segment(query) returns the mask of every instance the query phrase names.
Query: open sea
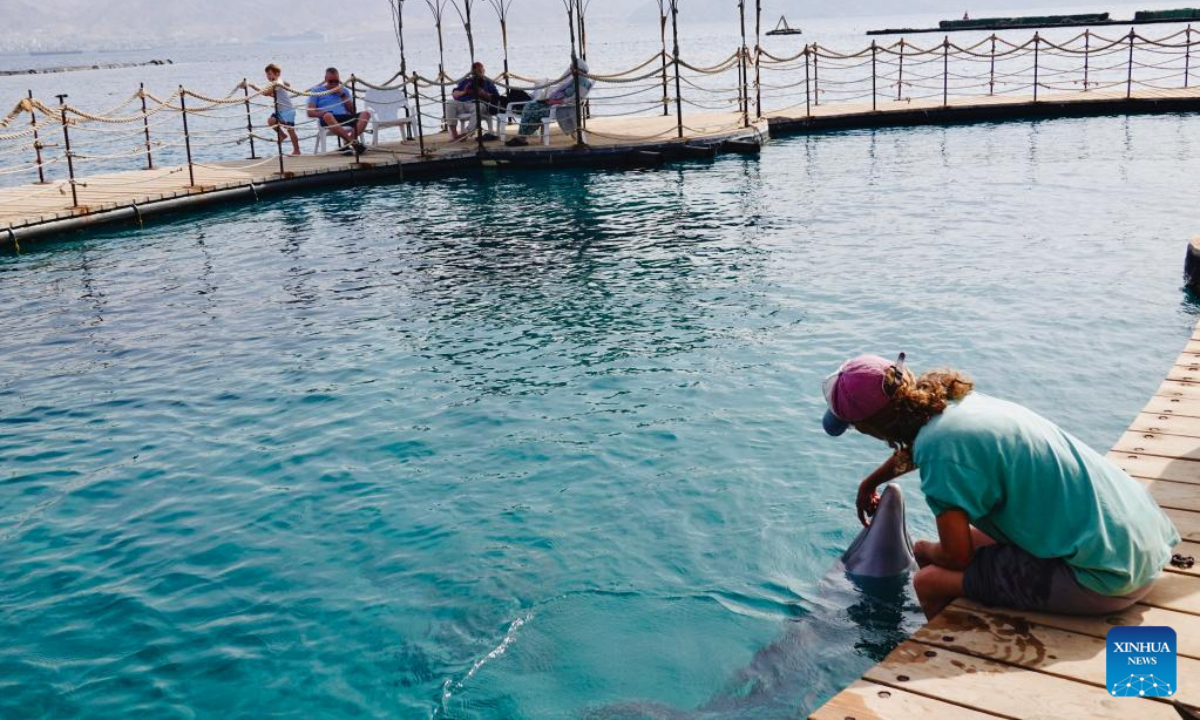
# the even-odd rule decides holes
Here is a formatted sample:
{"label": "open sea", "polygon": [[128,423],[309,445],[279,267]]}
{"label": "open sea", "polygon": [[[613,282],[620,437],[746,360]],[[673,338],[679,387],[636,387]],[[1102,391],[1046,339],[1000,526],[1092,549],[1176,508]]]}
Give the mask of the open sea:
{"label": "open sea", "polygon": [[[1185,242],[1200,230],[1194,183],[1200,121],[1170,114],[850,132],[773,139],[758,159],[733,156],[628,172],[476,172],[433,180],[309,193],[40,242],[0,256],[0,718],[679,718],[799,717],[857,676],[920,622],[912,593],[872,598],[826,573],[859,529],[852,504],[857,483],[887,452],[867,437],[825,438],[820,381],[851,353],[906,351],[915,368],[951,365],[971,373],[982,391],[1029,405],[1101,449],[1112,444],[1160,383],[1199,314],[1179,286]],[[262,47],[244,45],[167,67],[2,79],[0,96],[40,82],[104,103],[144,72],[220,90],[264,63]],[[935,532],[914,477],[903,481],[915,538]],[[329,64],[310,48],[291,48],[297,75]]]}

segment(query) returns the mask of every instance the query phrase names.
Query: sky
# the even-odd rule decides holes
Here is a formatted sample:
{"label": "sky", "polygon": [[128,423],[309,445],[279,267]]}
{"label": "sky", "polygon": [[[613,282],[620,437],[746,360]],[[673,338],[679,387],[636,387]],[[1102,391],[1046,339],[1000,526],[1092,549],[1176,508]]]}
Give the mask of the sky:
{"label": "sky", "polygon": [[[332,39],[352,38],[387,31],[391,24],[388,0],[353,0],[353,13],[327,0],[289,0],[283,3],[257,3],[244,0],[0,0],[0,46],[19,51],[52,45],[93,47],[106,42],[126,47],[189,43],[249,41],[264,35],[317,31]],[[911,13],[940,13],[947,17],[959,17],[967,9],[976,17],[994,12],[1059,10],[1069,7],[1098,10],[1114,9],[1119,3],[1031,0],[846,0],[834,3],[823,0],[763,0],[764,18],[772,21],[785,13],[793,25],[802,25],[806,18],[842,16],[896,16]],[[589,22],[653,19],[657,14],[658,0],[590,0]],[[736,17],[736,0],[680,0],[681,21],[708,21]],[[514,22],[559,22],[563,11],[563,0],[511,0]],[[406,26],[417,33],[433,24],[425,0],[406,0]],[[480,22],[496,22],[489,0],[474,0],[475,12]],[[1144,3],[1147,8],[1185,6],[1188,0],[1171,3]],[[457,24],[452,8],[446,11]]]}

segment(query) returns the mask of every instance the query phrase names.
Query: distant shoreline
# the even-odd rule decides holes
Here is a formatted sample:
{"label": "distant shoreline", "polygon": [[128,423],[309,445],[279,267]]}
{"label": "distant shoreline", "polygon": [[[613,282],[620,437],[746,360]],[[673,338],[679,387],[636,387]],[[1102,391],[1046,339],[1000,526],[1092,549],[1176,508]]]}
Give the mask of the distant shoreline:
{"label": "distant shoreline", "polygon": [[82,65],[62,66],[16,70],[0,70],[0,77],[4,77],[24,75],[34,75],[60,73],[90,70],[99,70],[168,65],[174,64],[171,59],[155,59],[143,62],[132,62]]}

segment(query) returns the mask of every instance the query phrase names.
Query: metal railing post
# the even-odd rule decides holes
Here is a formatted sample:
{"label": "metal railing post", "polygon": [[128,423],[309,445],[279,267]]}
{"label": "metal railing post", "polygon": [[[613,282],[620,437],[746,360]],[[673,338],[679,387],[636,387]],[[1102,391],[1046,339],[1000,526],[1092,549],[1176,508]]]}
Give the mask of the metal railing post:
{"label": "metal railing post", "polygon": [[64,139],[65,155],[67,160],[68,166],[69,181],[71,189],[72,203],[73,207],[79,207],[74,169],[73,166],[73,155],[70,143],[69,126],[65,101],[68,96],[67,94],[61,94],[56,96],[60,104],[61,122]]}
{"label": "metal railing post", "polygon": [[948,106],[948,57],[949,45],[948,36],[945,36],[943,44],[943,105],[944,107]]}
{"label": "metal railing post", "polygon": [[678,31],[677,17],[678,13],[678,0],[670,0],[672,16],[673,50],[675,73],[675,98],[677,121],[677,135],[681,140],[684,136],[681,84]]}
{"label": "metal railing post", "polygon": [[278,95],[278,87],[272,89],[273,110],[277,123],[275,127],[276,131],[276,138],[279,172],[282,179],[286,174],[283,153],[283,126],[279,112]]}
{"label": "metal railing post", "polygon": [[1035,104],[1038,101],[1039,79],[1040,33],[1035,32],[1034,41],[1034,61],[1033,100]]}
{"label": "metal railing post", "polygon": [[412,79],[414,90],[415,110],[417,131],[420,155],[425,157],[425,147],[423,131],[423,119],[420,102],[419,80],[419,76],[415,71]]}
{"label": "metal railing post", "polygon": [[36,112],[33,104],[34,96],[32,90],[28,90],[29,107],[29,111],[31,118],[31,125],[33,128],[33,144],[35,151],[39,179],[39,183],[43,184],[46,183],[43,164],[42,149],[39,137]]}
{"label": "metal railing post", "polygon": [[1184,85],[1185,90],[1190,87],[1190,71],[1191,49],[1192,42],[1191,40],[1192,26],[1189,24],[1186,29],[1185,34],[1186,41],[1185,42],[1185,62]]}
{"label": "metal railing post", "polygon": [[872,79],[872,111],[877,111],[877,44],[875,40],[872,40],[871,53]]}
{"label": "metal railing post", "polygon": [[1084,31],[1085,42],[1084,61],[1084,74],[1083,85],[1085,93],[1089,89],[1090,79],[1090,29]]}
{"label": "metal railing post", "polygon": [[250,159],[257,159],[254,138],[251,106],[247,78],[243,78],[242,87],[244,92],[246,113],[247,129],[250,151]]}
{"label": "metal railing post", "polygon": [[1128,71],[1127,72],[1127,94],[1126,99],[1130,99],[1132,94],[1132,85],[1134,46],[1135,45],[1136,33],[1135,29],[1131,28],[1129,36]]}
{"label": "metal railing post", "polygon": [[179,85],[179,92],[182,120],[183,126],[190,187],[195,187],[195,180],[189,129],[188,122],[188,117],[186,105],[186,92],[182,85]]}
{"label": "metal railing post", "polygon": [[146,153],[147,169],[153,169],[153,162],[151,148],[150,130],[149,129],[144,83],[139,83],[139,93],[141,102],[143,125]]}
{"label": "metal railing post", "polygon": [[662,67],[661,77],[662,87],[662,94],[663,116],[667,118],[670,114],[670,100],[668,70],[666,36],[666,30],[668,17],[666,12],[666,8],[664,4],[665,0],[659,0],[660,14],[661,63]]}
{"label": "metal railing post", "polygon": [[989,96],[994,96],[995,90],[995,72],[997,36],[993,33],[991,37],[989,77]]}
{"label": "metal railing post", "polygon": [[813,69],[813,91],[812,95],[813,99],[813,104],[819,107],[820,103],[819,72],[819,52],[817,43],[812,43]]}
{"label": "metal railing post", "polygon": [[902,97],[904,62],[904,52],[905,42],[903,38],[899,42],[900,51],[899,54],[899,66],[897,84],[897,91],[896,98],[897,102],[901,101]]}
{"label": "metal railing post", "polygon": [[756,41],[754,63],[756,76],[755,79],[756,101],[756,114],[758,118],[762,118],[761,66],[761,23],[762,13],[761,0],[756,0]]}
{"label": "metal railing post", "polygon": [[810,80],[810,47],[807,43],[804,50],[805,66],[805,88],[806,110],[806,116],[811,118],[811,103]]}
{"label": "metal railing post", "polygon": [[361,162],[361,155],[359,151],[361,144],[361,139],[357,134],[358,121],[356,75],[351,73],[350,82],[350,91],[351,95],[350,108],[350,113],[353,119],[353,126],[351,147],[354,153],[355,163]]}
{"label": "metal railing post", "polygon": [[741,45],[739,49],[740,87],[740,103],[743,115],[743,125],[748,128],[750,124],[750,102],[748,73],[749,69],[745,17],[745,0],[739,0],[739,4],[741,39]]}

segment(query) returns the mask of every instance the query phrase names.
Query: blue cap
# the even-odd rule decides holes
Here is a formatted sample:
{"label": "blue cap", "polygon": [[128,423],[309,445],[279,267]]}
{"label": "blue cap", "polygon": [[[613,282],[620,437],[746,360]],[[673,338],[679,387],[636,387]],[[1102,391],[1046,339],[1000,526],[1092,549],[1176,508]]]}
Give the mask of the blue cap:
{"label": "blue cap", "polygon": [[838,437],[844,434],[849,428],[851,424],[837,417],[831,410],[827,409],[823,418],[823,427],[829,436]]}

